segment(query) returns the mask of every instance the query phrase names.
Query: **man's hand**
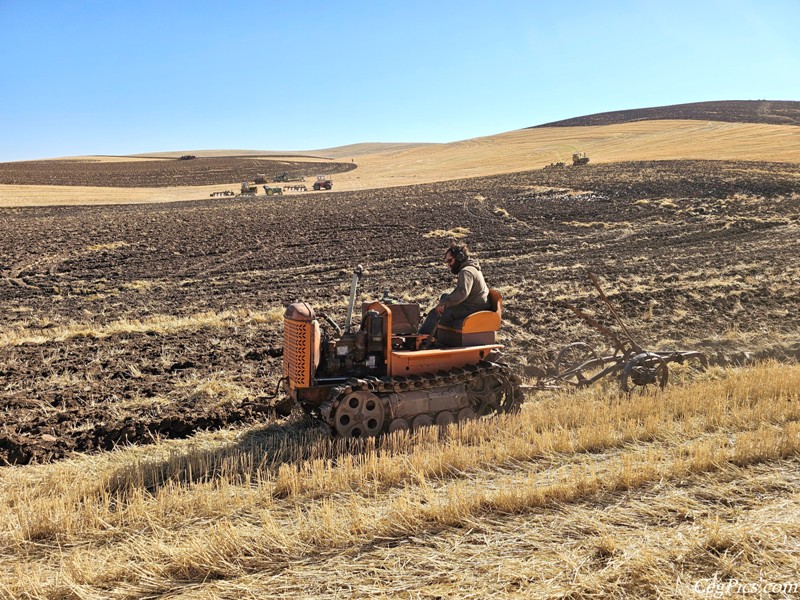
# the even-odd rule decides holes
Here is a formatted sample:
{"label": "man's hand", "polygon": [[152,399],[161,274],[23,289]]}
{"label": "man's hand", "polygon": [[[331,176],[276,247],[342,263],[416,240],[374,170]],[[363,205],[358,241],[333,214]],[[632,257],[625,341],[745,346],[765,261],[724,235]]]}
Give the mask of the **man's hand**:
{"label": "man's hand", "polygon": [[442,315],[445,309],[445,306],[441,303],[439,303],[434,309],[436,313],[440,316]]}

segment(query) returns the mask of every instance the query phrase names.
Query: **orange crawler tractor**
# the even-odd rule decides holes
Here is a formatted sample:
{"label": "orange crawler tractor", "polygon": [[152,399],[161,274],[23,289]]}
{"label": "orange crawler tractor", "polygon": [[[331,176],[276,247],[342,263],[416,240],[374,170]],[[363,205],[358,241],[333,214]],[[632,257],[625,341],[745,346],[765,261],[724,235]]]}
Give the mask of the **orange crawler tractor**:
{"label": "orange crawler tractor", "polygon": [[286,307],[284,322],[283,385],[286,397],[277,408],[286,414],[295,404],[340,437],[367,437],[397,430],[447,424],[490,414],[517,410],[523,399],[520,380],[507,365],[499,361],[501,345],[495,342],[495,335],[500,326],[502,299],[496,289],[491,292],[491,309],[469,315],[459,327],[438,327],[435,342],[417,332],[420,320],[420,304],[393,302],[387,295],[381,300],[362,304],[360,325],[356,330],[351,323],[358,283],[363,271],[360,265],[354,272],[344,332],[327,314],[318,317],[332,329],[323,329],[312,307],[303,301]]}

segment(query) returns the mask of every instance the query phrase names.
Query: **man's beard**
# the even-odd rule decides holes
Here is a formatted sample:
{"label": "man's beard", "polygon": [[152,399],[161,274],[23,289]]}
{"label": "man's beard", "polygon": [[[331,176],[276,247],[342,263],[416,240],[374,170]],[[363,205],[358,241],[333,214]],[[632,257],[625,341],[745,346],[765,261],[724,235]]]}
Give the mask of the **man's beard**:
{"label": "man's beard", "polygon": [[457,275],[460,271],[461,263],[453,262],[454,263],[450,265],[450,269],[453,274]]}

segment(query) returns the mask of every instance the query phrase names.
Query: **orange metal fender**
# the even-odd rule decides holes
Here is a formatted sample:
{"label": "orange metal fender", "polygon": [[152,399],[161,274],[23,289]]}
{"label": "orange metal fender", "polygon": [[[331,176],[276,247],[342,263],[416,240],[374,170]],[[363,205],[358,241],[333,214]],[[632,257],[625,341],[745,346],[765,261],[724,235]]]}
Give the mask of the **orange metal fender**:
{"label": "orange metal fender", "polygon": [[504,348],[498,344],[455,348],[421,350],[415,351],[396,351],[392,352],[390,373],[392,377],[397,377],[430,373],[473,365],[483,360],[494,350]]}

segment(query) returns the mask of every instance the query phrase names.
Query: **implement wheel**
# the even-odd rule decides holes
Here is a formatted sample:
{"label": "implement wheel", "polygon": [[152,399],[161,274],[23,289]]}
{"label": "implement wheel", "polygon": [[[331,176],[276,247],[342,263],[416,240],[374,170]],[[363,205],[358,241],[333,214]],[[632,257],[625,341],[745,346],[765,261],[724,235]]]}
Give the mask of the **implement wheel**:
{"label": "implement wheel", "polygon": [[597,369],[598,364],[593,361],[598,361],[598,356],[593,348],[588,344],[584,342],[576,342],[567,345],[560,350],[557,356],[556,363],[556,377],[565,382],[581,387],[588,385],[587,371],[593,369]]}
{"label": "implement wheel", "polygon": [[622,391],[629,393],[638,387],[643,388],[652,384],[658,385],[662,390],[666,385],[668,380],[669,372],[666,362],[662,357],[656,354],[648,352],[643,352],[633,357],[626,365],[621,376],[620,380]]}

